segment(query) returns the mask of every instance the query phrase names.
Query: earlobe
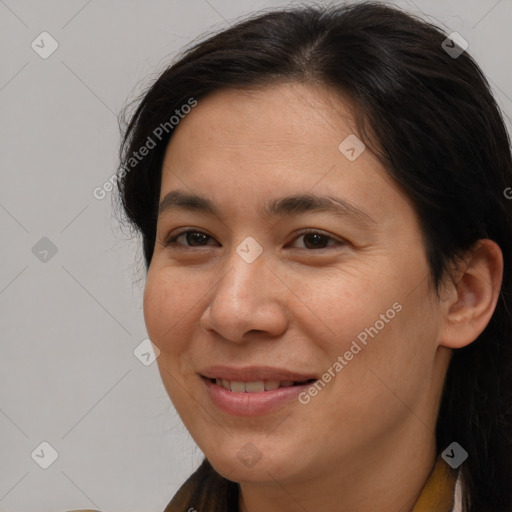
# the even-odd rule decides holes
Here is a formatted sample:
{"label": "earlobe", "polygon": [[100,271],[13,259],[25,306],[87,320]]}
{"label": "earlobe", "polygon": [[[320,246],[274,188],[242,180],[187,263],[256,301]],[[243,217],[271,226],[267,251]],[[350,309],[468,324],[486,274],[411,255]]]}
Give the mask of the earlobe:
{"label": "earlobe", "polygon": [[481,239],[469,250],[457,271],[450,294],[451,298],[447,303],[444,315],[444,322],[440,337],[440,345],[450,348],[461,348],[469,344],[478,338],[490,321],[495,310],[501,287],[503,272],[503,258],[501,250],[496,243],[488,239]]}

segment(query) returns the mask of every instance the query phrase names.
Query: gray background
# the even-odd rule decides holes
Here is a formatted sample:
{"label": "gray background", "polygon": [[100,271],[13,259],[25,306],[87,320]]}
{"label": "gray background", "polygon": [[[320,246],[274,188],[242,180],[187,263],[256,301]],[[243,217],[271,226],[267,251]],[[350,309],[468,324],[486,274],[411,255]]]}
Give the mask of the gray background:
{"label": "gray background", "polygon": [[[127,100],[132,99],[149,79],[157,76],[172,55],[206,31],[219,29],[253,11],[291,3],[256,0],[151,0],[147,1],[95,0],[0,0],[1,69],[0,78],[1,152],[0,218],[2,237],[0,260],[1,355],[0,360],[0,511],[61,511],[77,508],[96,508],[106,511],[162,511],[177,489],[197,466],[202,456],[177,416],[163,387],[155,362],[145,367],[133,352],[147,336],[142,315],[143,268],[137,239],[130,240],[112,217],[111,194],[98,201],[92,193],[115,173],[119,136],[117,115]],[[512,0],[417,0],[396,3],[463,35],[469,43],[468,49],[486,73],[511,128],[512,80],[510,63]],[[43,30],[49,32],[60,46],[51,56],[44,60],[30,46]],[[44,441],[53,447],[59,456],[46,470],[39,466],[52,456]],[[49,243],[41,238],[47,237],[58,251],[43,253]]]}

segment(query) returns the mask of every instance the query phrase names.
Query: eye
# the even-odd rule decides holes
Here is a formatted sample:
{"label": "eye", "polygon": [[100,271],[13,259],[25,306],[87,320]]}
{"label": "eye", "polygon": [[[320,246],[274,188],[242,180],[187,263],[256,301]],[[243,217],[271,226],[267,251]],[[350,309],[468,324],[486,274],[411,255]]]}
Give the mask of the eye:
{"label": "eye", "polygon": [[[186,230],[171,237],[164,242],[164,247],[175,245],[187,247],[203,247],[208,245],[207,243],[208,239],[213,239],[211,236],[203,232],[194,230]],[[330,241],[336,243],[333,245],[343,245],[347,243],[342,240],[337,240],[330,236],[314,230],[308,230],[297,235],[293,241],[303,238],[306,247],[294,247],[313,250],[318,249],[324,249],[329,247],[328,242]],[[184,243],[178,243],[179,239],[183,237]]]}
{"label": "eye", "polygon": [[336,243],[339,245],[343,245],[345,241],[337,240],[330,236],[317,231],[312,230],[308,230],[299,234],[294,240],[303,239],[305,243],[306,249],[322,249],[326,248],[326,242],[331,241]]}

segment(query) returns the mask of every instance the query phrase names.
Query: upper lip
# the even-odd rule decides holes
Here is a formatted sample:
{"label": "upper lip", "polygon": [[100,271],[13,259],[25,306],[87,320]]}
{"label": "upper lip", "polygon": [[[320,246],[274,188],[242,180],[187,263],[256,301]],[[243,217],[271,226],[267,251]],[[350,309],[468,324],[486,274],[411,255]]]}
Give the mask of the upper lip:
{"label": "upper lip", "polygon": [[290,380],[295,382],[316,379],[315,375],[296,372],[285,369],[265,366],[230,367],[226,366],[219,365],[207,367],[198,373],[204,377],[215,379],[223,379],[231,381],[243,381],[248,382],[270,380],[283,381]]}

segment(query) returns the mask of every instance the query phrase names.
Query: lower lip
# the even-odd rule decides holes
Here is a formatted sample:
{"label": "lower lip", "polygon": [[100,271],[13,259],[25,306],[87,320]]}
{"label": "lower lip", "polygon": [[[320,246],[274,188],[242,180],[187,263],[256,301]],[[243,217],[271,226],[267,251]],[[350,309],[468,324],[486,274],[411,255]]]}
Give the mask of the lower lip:
{"label": "lower lip", "polygon": [[255,416],[264,414],[279,408],[297,397],[302,392],[314,384],[314,382],[290,387],[283,387],[273,390],[258,392],[232,392],[216,384],[212,383],[210,379],[201,376],[201,378],[205,384],[208,395],[215,405],[228,414],[244,416]]}

